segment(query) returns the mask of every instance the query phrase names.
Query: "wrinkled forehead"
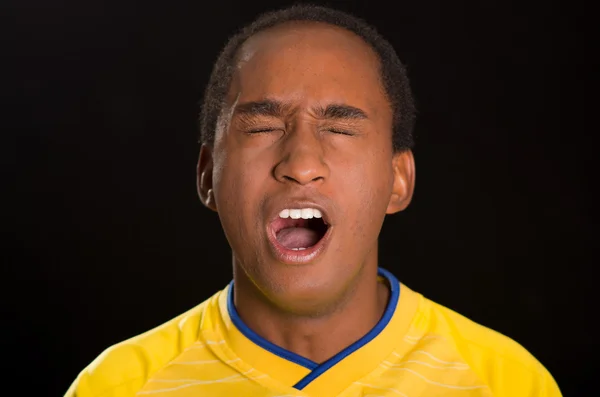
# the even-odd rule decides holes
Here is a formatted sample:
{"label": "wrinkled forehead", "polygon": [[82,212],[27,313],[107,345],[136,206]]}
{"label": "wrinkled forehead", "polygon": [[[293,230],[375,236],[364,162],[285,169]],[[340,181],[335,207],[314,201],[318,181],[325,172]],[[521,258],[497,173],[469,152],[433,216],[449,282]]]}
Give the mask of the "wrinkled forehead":
{"label": "wrinkled forehead", "polygon": [[258,33],[246,41],[237,53],[236,64],[229,97],[243,101],[258,100],[270,97],[292,100],[347,102],[353,102],[355,106],[376,108],[387,105],[380,75],[380,63],[375,51],[361,38],[348,30],[323,23],[305,22],[294,22],[277,26]]}

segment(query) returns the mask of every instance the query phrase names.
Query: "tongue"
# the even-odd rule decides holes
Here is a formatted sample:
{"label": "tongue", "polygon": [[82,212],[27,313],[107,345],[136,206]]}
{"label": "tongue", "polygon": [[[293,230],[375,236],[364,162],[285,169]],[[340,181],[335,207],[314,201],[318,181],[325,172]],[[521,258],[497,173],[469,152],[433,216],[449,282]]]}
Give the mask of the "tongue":
{"label": "tongue", "polygon": [[285,228],[281,230],[277,233],[277,241],[284,246],[289,249],[294,248],[306,248],[310,247],[314,245],[319,241],[319,237],[317,232],[311,229],[302,227],[293,227],[289,228]]}

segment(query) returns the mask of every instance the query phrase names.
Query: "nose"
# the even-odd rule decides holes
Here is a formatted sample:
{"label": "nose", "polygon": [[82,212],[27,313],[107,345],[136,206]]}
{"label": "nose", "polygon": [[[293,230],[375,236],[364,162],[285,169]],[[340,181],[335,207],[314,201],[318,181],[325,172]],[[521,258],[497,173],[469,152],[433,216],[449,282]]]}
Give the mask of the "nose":
{"label": "nose", "polygon": [[325,161],[324,157],[323,144],[315,131],[310,128],[298,128],[297,130],[288,132],[289,134],[282,143],[282,154],[281,159],[274,169],[274,176],[279,182],[290,183],[294,183],[300,185],[307,185],[314,183],[322,182],[328,178],[329,174],[329,168]]}

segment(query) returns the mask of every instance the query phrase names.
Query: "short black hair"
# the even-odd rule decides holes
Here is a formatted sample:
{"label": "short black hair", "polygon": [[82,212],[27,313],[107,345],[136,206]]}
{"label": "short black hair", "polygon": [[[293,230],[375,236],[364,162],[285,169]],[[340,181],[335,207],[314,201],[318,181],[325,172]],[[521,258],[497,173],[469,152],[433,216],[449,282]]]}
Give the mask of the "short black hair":
{"label": "short black hair", "polygon": [[205,90],[200,117],[200,143],[213,144],[219,117],[226,104],[226,99],[235,66],[237,51],[252,35],[269,28],[289,22],[315,22],[338,26],[354,33],[370,45],[379,57],[381,80],[393,112],[393,126],[392,143],[394,151],[400,151],[412,148],[414,144],[413,130],[416,110],[413,97],[405,68],[391,44],[385,39],[371,26],[361,19],[342,11],[316,5],[296,5],[262,14],[250,24],[244,27],[227,42],[214,65],[209,81]]}

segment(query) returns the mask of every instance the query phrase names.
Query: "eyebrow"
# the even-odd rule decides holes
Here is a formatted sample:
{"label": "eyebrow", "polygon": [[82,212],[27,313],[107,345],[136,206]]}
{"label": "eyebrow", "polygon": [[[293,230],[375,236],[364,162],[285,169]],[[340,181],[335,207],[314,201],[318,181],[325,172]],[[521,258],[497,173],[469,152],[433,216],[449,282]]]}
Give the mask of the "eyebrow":
{"label": "eyebrow", "polygon": [[329,104],[326,108],[318,107],[314,111],[321,117],[328,119],[368,119],[366,112],[359,108],[352,106],[344,104]]}
{"label": "eyebrow", "polygon": [[[259,101],[255,101],[238,104],[234,110],[234,114],[254,116],[281,117],[289,106],[280,101],[271,99],[267,99]],[[366,112],[359,108],[344,104],[335,103],[325,106],[327,107],[316,106],[313,110],[318,117],[329,119],[368,119]]]}
{"label": "eyebrow", "polygon": [[285,108],[282,102],[274,100],[266,99],[267,100],[256,101],[243,103],[239,104],[235,107],[234,114],[246,115],[280,117],[283,113]]}

